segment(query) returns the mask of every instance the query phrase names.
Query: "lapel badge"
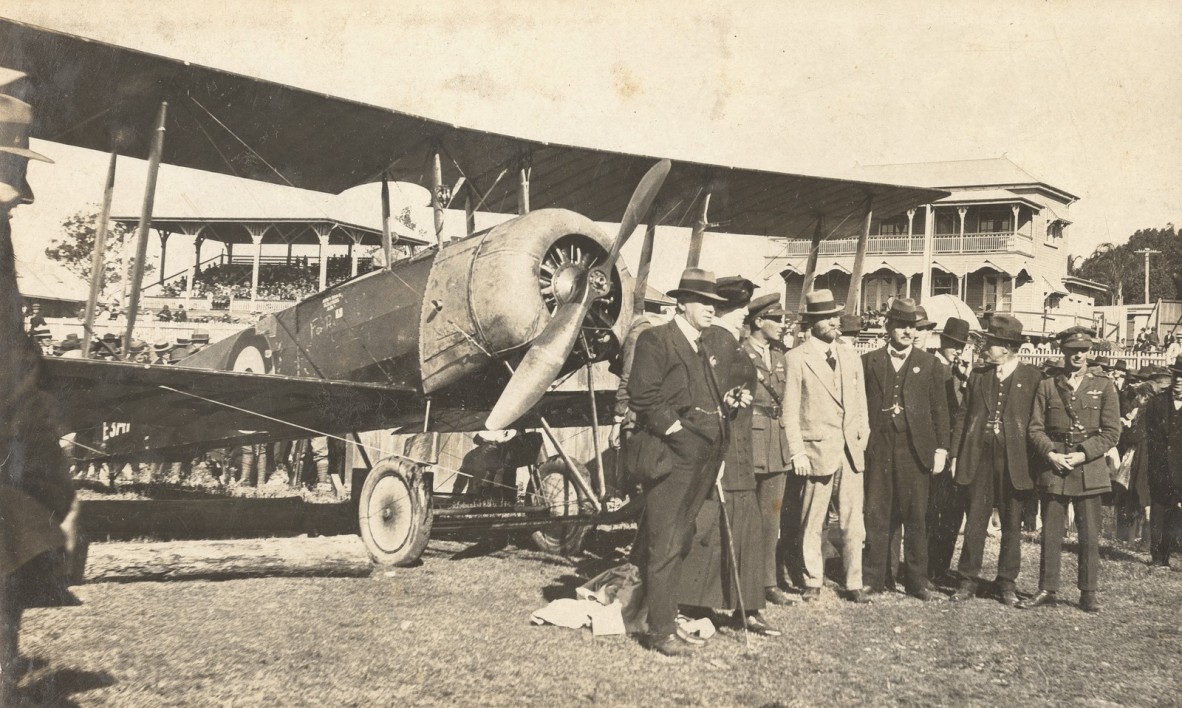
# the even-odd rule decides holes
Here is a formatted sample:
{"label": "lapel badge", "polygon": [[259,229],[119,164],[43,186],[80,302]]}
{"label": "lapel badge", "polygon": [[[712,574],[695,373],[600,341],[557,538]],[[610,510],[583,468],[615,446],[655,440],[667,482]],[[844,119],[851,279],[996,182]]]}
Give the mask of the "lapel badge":
{"label": "lapel badge", "polygon": [[919,374],[921,370],[919,366],[915,366],[917,367],[913,367],[913,373]]}

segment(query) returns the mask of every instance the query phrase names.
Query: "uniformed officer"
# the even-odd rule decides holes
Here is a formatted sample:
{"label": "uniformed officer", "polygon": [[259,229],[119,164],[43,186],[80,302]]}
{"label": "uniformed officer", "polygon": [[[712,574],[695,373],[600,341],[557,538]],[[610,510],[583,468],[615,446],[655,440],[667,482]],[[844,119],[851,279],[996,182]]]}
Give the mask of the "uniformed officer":
{"label": "uniformed officer", "polygon": [[[785,358],[780,343],[784,333],[784,312],[780,305],[779,294],[770,294],[753,299],[749,306],[746,320],[748,334],[743,343],[743,350],[756,367],[758,380],[753,392],[753,461],[756,477],[756,492],[763,532],[765,563],[765,598],[767,602],[780,605],[795,604],[797,598],[784,592],[777,584],[777,547],[781,534],[781,519],[784,506],[787,472],[791,467],[782,420],[785,377]],[[792,528],[789,537],[798,538],[798,529]],[[799,502],[787,506],[799,509]],[[799,495],[801,489],[796,486],[794,493]]]}
{"label": "uniformed officer", "polygon": [[1045,512],[1041,552],[1040,587],[1037,594],[1018,604],[1023,610],[1054,602],[1059,584],[1061,551],[1067,506],[1073,504],[1079,530],[1079,584],[1081,609],[1090,612],[1100,611],[1096,598],[1099,564],[1098,542],[1101,519],[1100,495],[1110,491],[1110,477],[1104,456],[1118,441],[1121,428],[1118,395],[1111,380],[1088,371],[1088,353],[1092,346],[1092,331],[1083,327],[1072,327],[1060,333],[1057,338],[1065,361],[1061,373],[1040,383],[1032,412],[1028,433],[1031,445],[1051,465],[1040,473],[1038,481]]}

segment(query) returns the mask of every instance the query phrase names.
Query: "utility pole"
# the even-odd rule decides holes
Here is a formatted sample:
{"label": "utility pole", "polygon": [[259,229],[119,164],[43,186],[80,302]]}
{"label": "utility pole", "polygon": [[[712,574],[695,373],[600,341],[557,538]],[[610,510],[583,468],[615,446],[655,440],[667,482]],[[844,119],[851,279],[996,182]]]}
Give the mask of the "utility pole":
{"label": "utility pole", "polygon": [[1159,254],[1162,252],[1161,251],[1145,248],[1135,252],[1135,253],[1144,255],[1145,282],[1144,285],[1144,301],[1147,305],[1150,302],[1149,295],[1150,255]]}

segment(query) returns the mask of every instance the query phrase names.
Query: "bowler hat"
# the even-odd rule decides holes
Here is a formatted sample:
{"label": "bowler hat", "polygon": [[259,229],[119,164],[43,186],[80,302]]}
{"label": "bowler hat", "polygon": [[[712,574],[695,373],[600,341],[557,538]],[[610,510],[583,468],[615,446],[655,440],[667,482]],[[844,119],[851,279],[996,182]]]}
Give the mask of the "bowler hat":
{"label": "bowler hat", "polygon": [[717,279],[716,286],[716,291],[718,295],[725,299],[725,305],[730,308],[736,309],[740,307],[746,307],[750,301],[756,285],[751,281],[740,276],[727,276]]}
{"label": "bowler hat", "polygon": [[1169,373],[1176,375],[1182,375],[1182,355],[1178,355],[1173,364],[1168,367]]}
{"label": "bowler hat", "polygon": [[66,338],[62,340],[58,348],[63,352],[69,351],[80,350],[81,348],[81,343],[76,334],[69,334]]}
{"label": "bowler hat", "polygon": [[815,290],[805,294],[805,311],[801,314],[805,317],[827,317],[838,313],[842,311],[843,307],[834,302],[833,293],[828,289],[822,289],[820,290]]}
{"label": "bowler hat", "polygon": [[995,314],[990,318],[985,338],[1013,344],[1020,344],[1024,341],[1022,335],[1023,324],[1018,318],[1004,314]]}
{"label": "bowler hat", "polygon": [[970,331],[969,323],[965,320],[958,318],[950,317],[945,323],[941,337],[959,343],[963,345],[967,345]]}
{"label": "bowler hat", "polygon": [[892,303],[886,315],[886,319],[904,323],[918,324],[924,317],[914,300],[910,298],[895,298]]}
{"label": "bowler hat", "polygon": [[842,335],[856,335],[860,333],[862,328],[862,322],[859,316],[851,314],[844,314],[840,317],[839,326],[839,330]]}
{"label": "bowler hat", "polygon": [[688,297],[700,297],[713,302],[723,302],[727,299],[718,294],[714,272],[697,268],[687,268],[682,273],[678,287],[667,292],[668,295],[680,301]]}
{"label": "bowler hat", "polygon": [[780,298],[779,294],[773,293],[754,298],[748,305],[748,314],[747,321],[752,322],[757,318],[782,317],[785,313],[779,304]]}

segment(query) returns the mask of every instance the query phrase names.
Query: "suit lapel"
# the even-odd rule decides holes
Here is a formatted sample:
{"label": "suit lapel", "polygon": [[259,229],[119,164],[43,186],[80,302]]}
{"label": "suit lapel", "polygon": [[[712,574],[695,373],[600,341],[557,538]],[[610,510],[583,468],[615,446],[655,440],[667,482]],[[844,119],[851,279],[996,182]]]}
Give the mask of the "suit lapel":
{"label": "suit lapel", "polygon": [[823,354],[813,345],[805,343],[806,351],[805,362],[822,383],[833,398],[840,403],[840,397],[838,393],[833,370],[829,366]]}

